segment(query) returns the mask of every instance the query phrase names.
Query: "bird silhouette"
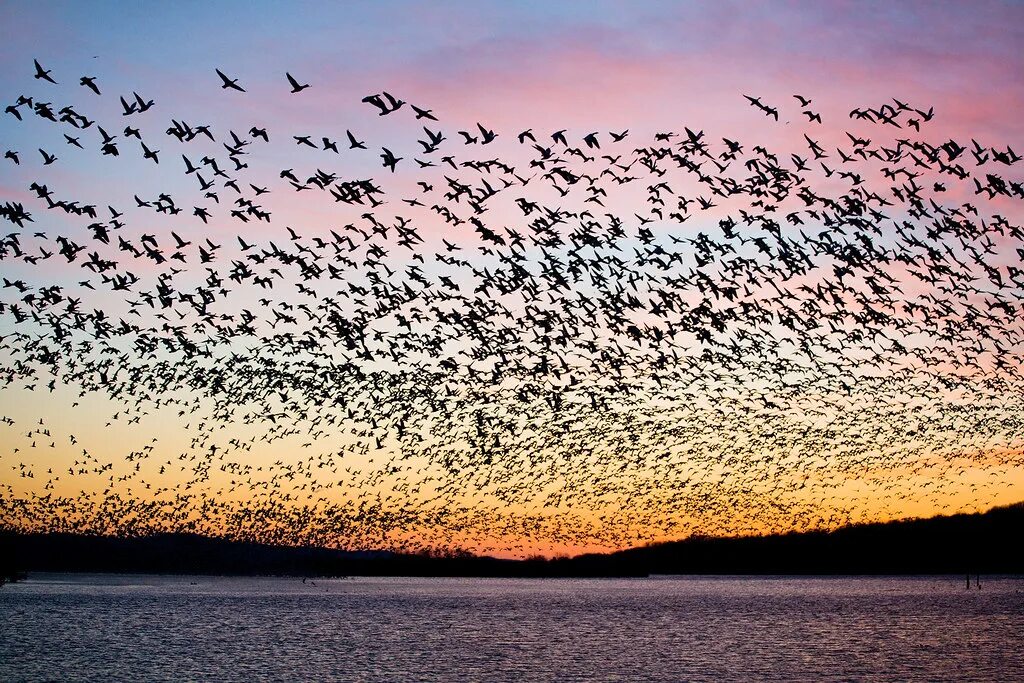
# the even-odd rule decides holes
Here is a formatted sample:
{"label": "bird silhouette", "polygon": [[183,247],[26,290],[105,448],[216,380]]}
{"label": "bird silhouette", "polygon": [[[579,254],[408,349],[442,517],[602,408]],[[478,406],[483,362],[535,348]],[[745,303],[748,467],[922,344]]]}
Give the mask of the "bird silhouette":
{"label": "bird silhouette", "polygon": [[290,73],[286,73],[287,79],[291,87],[291,93],[296,93],[300,92],[305,89],[310,87],[309,83],[300,85]]}
{"label": "bird silhouette", "polygon": [[47,81],[53,84],[57,84],[57,82],[50,76],[51,70],[44,70],[37,60],[33,60],[35,71],[34,78]]}
{"label": "bird silhouette", "polygon": [[87,77],[83,76],[80,80],[80,85],[88,88],[92,91],[97,95],[102,95],[95,81],[95,77]]}
{"label": "bird silhouette", "polygon": [[222,89],[233,89],[242,92],[246,92],[237,82],[238,79],[231,79],[218,69],[214,69],[222,82]]}

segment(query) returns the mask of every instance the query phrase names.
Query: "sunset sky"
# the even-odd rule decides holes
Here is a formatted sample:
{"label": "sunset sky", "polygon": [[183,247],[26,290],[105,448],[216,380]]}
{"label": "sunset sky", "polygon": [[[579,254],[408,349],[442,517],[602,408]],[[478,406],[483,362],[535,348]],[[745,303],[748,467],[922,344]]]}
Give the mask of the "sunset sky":
{"label": "sunset sky", "polygon": [[[342,205],[325,192],[295,190],[279,172],[290,168],[302,180],[321,170],[348,180],[372,178],[388,195],[374,215],[391,226],[398,216],[412,220],[423,243],[406,249],[392,231],[379,241],[395,284],[412,268],[441,289],[447,276],[470,297],[483,278],[508,264],[465,223],[455,227],[431,209],[447,188],[445,175],[501,190],[503,172],[442,165],[440,157],[502,159],[530,184],[508,184],[482,215],[490,229],[531,233],[518,199],[625,221],[620,255],[653,283],[641,298],[696,270],[693,240],[703,232],[722,243],[722,219],[775,211],[746,197],[725,197],[679,224],[664,216],[647,224],[652,184],[693,199],[710,195],[677,167],[616,185],[597,172],[640,157],[665,132],[673,146],[700,130],[719,162],[729,140],[744,144],[734,175],[759,145],[793,169],[792,154],[811,161],[805,175],[819,193],[839,198],[852,186],[831,169],[853,169],[890,205],[872,240],[895,255],[904,249],[894,226],[930,223],[895,198],[880,157],[839,161],[857,137],[891,150],[907,138],[989,149],[984,169],[966,152],[958,161],[983,182],[989,173],[1020,184],[1022,163],[998,165],[992,153],[1024,153],[1024,4],[1014,2],[948,3],[674,2],[6,3],[1,7],[0,92],[5,107],[23,96],[82,112],[97,125],[80,131],[33,115],[30,105],[0,116],[0,144],[20,157],[0,160],[0,203],[23,203],[33,222],[2,226],[36,262],[0,251],[0,270],[12,286],[1,288],[0,433],[0,527],[90,529],[119,534],[166,528],[349,547],[456,547],[511,556],[615,548],[698,533],[747,533],[837,526],[848,522],[977,510],[1024,499],[1024,343],[1021,238],[1008,229],[975,243],[948,234],[927,243],[972,274],[961,291],[914,277],[908,264],[886,262],[898,303],[923,303],[966,325],[968,304],[1001,318],[971,341],[938,341],[939,325],[909,310],[915,325],[863,340],[850,327],[809,334],[813,355],[781,323],[729,338],[736,363],[701,355],[706,347],[688,330],[658,368],[651,364],[670,342],[634,338],[604,322],[570,331],[559,352],[572,359],[545,382],[572,400],[561,409],[539,394],[520,399],[516,361],[532,367],[553,357],[538,316],[604,292],[595,281],[525,299],[484,290],[481,300],[508,309],[486,345],[453,331],[436,347],[384,352],[388,341],[449,329],[447,302],[413,301],[368,325],[372,361],[328,340],[308,355],[276,342],[275,334],[325,329],[299,306],[332,300],[346,316],[375,306],[368,249],[351,266],[353,289],[303,279],[287,268],[273,289],[230,280],[233,263],[247,260],[237,237],[263,250],[309,248],[354,224],[370,231],[367,205]],[[50,334],[39,321],[18,322],[11,306],[29,310],[56,284],[87,314],[102,309],[116,328],[123,319],[170,339],[177,323],[189,339],[207,338],[189,305],[133,307],[173,266],[176,292],[192,291],[219,275],[229,293],[212,305],[215,315],[256,314],[255,333],[222,343],[215,356],[186,360],[162,345],[146,351],[135,333],[52,357],[32,345]],[[740,299],[777,307],[771,286],[801,298],[835,278],[832,262],[809,242],[822,222],[786,223],[786,214],[807,208],[793,195],[776,216],[792,245],[805,244],[815,267],[798,277],[763,280]],[[914,179],[939,206],[974,204],[977,222],[1024,224],[1022,197],[983,195],[935,168]],[[557,153],[556,130],[594,160],[565,162],[593,173],[602,196],[547,184],[534,147],[516,139],[525,130]],[[131,259],[116,242],[154,236],[168,256],[175,251],[173,233],[189,243],[186,261]],[[114,291],[81,264],[96,250],[140,279],[130,291]],[[181,156],[197,165],[209,154],[242,186],[236,193],[202,167],[221,196],[204,198]],[[854,118],[850,111],[896,104],[909,103],[900,129]],[[384,117],[362,98],[385,91],[438,117],[416,120],[407,107]],[[98,207],[98,218],[48,208],[31,184],[45,184],[55,199]],[[217,141],[180,142],[166,133],[173,121],[209,126]],[[239,195],[259,203],[274,219],[238,221],[228,211]],[[611,348],[638,362],[615,379],[598,372]],[[108,205],[124,215],[110,245],[98,243],[89,225],[112,220]],[[665,272],[638,257],[652,245],[681,255]],[[555,252],[526,248],[523,267],[539,278]],[[177,216],[136,205],[164,193],[184,210]],[[740,220],[735,254],[761,259]],[[118,136],[119,156],[101,155],[99,127]],[[154,100],[152,110],[124,116],[120,98]],[[423,153],[424,126],[447,136],[440,151]],[[641,332],[659,325],[651,305],[629,320]],[[60,255],[59,235],[86,247],[74,263]],[[488,147],[463,144],[459,131],[499,135]],[[135,126],[160,163],[149,161],[123,127]],[[581,397],[625,386],[604,407]],[[395,174],[381,167],[382,147],[402,158]],[[750,105],[746,94],[778,109],[778,122]],[[100,386],[102,377],[134,378],[115,393]],[[236,79],[246,92],[223,89],[215,68]],[[202,263],[197,249],[208,239],[222,249]],[[229,156],[232,132],[253,143]],[[351,385],[337,378],[338,367],[359,368]],[[695,307],[707,293],[693,288],[680,299]],[[57,83],[33,78],[35,58]],[[824,149],[823,169],[807,146],[812,139]],[[310,88],[291,94],[285,72]],[[905,122],[932,109],[918,132]],[[192,213],[200,205],[214,213],[208,224]],[[266,144],[250,136],[252,126],[270,133]],[[297,145],[294,136],[310,136],[318,149]],[[350,150],[346,130],[369,149]],[[321,148],[324,137],[339,144],[338,155]],[[358,373],[397,380],[377,386]],[[93,76],[102,96],[78,84]],[[583,144],[597,132],[600,149]]]}

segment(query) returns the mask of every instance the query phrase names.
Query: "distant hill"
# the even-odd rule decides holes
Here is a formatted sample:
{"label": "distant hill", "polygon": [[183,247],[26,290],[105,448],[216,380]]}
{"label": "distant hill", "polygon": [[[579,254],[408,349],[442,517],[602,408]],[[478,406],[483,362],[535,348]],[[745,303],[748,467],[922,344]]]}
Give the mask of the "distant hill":
{"label": "distant hill", "polygon": [[606,557],[615,565],[644,567],[648,573],[665,574],[911,574],[1024,573],[1020,541],[1024,526],[1024,502],[979,513],[847,526],[830,532],[807,532],[755,537],[723,538],[694,538],[620,551]]}
{"label": "distant hill", "polygon": [[247,575],[344,576],[348,575],[544,577],[567,576],[646,576],[650,574],[919,574],[1024,573],[1018,541],[1024,525],[1024,502],[979,513],[850,526],[829,532],[810,532],[754,537],[724,538],[698,537],[615,552],[549,560],[509,560],[470,556],[443,557],[375,552],[349,552],[322,548],[275,546],[182,534],[164,534],[145,537],[120,537],[0,531],[0,575],[13,575],[20,571],[97,572]]}

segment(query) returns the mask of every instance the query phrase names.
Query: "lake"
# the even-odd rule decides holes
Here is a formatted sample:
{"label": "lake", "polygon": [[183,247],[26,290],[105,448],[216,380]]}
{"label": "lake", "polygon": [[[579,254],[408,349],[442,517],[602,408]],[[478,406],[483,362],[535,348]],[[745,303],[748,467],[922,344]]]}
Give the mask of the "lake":
{"label": "lake", "polygon": [[982,590],[965,590],[963,577],[807,578],[683,577],[613,580],[440,579],[386,578],[320,579],[34,574],[26,582],[0,587],[0,681],[263,681],[745,681],[995,681],[1024,680],[1024,577],[982,577]]}

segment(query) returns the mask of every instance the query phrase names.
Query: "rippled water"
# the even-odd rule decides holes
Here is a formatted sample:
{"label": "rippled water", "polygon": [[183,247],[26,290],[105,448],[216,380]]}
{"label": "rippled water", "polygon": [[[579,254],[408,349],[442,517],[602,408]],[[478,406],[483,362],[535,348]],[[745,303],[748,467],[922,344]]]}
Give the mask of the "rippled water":
{"label": "rippled water", "polygon": [[616,681],[1024,680],[1024,578],[982,578],[982,590],[965,591],[962,578],[663,578],[626,580],[340,579],[303,583],[301,579],[69,575],[34,575],[29,581],[0,588],[0,677],[3,681],[308,680],[373,681]]}

